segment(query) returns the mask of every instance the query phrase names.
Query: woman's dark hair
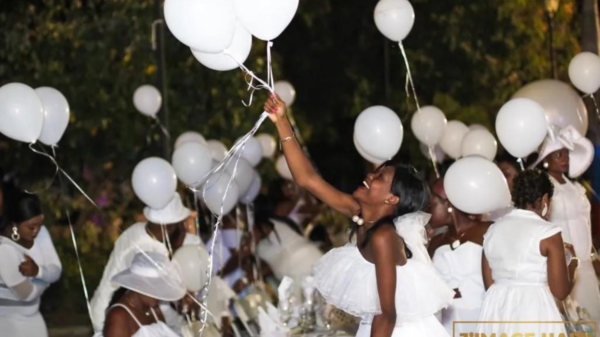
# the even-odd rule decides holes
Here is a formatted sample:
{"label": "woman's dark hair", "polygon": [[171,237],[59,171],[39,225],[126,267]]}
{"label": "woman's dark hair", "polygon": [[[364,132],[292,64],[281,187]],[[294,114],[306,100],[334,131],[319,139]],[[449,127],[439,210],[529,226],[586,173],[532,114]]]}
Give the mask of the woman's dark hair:
{"label": "woman's dark hair", "polygon": [[[395,170],[390,192],[401,199],[395,209],[392,217],[386,217],[379,220],[370,228],[366,232],[365,240],[359,245],[364,248],[370,240],[374,232],[380,227],[384,225],[393,225],[393,219],[400,216],[411,213],[424,210],[428,206],[429,200],[429,186],[423,177],[412,165],[395,161],[389,161],[382,164],[377,170],[378,171],[386,167],[391,167]],[[358,225],[354,224],[350,236],[351,239],[358,229]],[[411,257],[412,253],[406,248],[407,257]]]}
{"label": "woman's dark hair", "polygon": [[43,214],[42,211],[41,203],[37,195],[29,194],[15,188],[12,190],[4,190],[4,198],[5,202],[4,207],[4,213],[9,223],[20,223],[28,220]]}
{"label": "woman's dark hair", "polygon": [[512,199],[515,206],[520,209],[525,209],[529,206],[532,206],[545,195],[547,194],[550,199],[553,195],[554,187],[549,178],[548,174],[544,171],[536,169],[530,169],[519,173],[513,183]]}
{"label": "woman's dark hair", "polygon": [[509,153],[505,151],[505,152],[501,154],[496,157],[495,162],[498,164],[502,163],[506,163],[514,167],[517,171],[521,170],[518,163],[517,158],[513,157]]}

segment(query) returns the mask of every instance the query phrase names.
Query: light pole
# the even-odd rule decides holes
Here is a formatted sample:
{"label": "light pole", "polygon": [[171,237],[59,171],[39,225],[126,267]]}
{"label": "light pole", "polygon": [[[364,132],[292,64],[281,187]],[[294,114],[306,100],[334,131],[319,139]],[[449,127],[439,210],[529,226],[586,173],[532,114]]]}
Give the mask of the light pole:
{"label": "light pole", "polygon": [[556,79],[557,75],[556,58],[554,44],[554,17],[558,9],[559,5],[559,0],[544,0],[545,9],[548,23],[548,35],[549,45],[550,67],[550,74],[551,78]]}
{"label": "light pole", "polygon": [[[161,108],[158,113],[159,119],[167,130],[169,129],[169,118],[167,80],[165,54],[165,24],[163,12],[163,0],[154,0],[153,17],[154,20],[152,25],[153,37],[153,50],[155,54],[157,68],[156,87],[160,91],[162,98],[162,103]],[[164,159],[170,162],[170,138],[163,132],[160,133],[162,148],[162,154]]]}

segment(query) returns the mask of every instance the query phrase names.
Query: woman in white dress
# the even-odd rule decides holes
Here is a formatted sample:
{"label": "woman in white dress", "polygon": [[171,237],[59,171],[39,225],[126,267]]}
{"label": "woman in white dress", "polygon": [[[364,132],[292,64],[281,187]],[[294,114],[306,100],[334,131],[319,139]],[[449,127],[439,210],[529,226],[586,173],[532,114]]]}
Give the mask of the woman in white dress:
{"label": "woman in white dress", "polygon": [[186,289],[183,283],[181,273],[169,260],[166,255],[156,252],[140,252],[135,255],[129,268],[113,276],[111,280],[113,284],[127,290],[108,310],[103,332],[96,333],[93,337],[176,337],[181,336],[167,326],[159,305],[160,300],[170,302],[179,300],[185,296]]}
{"label": "woman in white dress", "polygon": [[433,226],[448,225],[448,231],[432,238],[429,247],[429,251],[433,258],[433,263],[439,274],[446,283],[455,290],[456,295],[452,304],[442,311],[442,323],[449,334],[457,336],[461,333],[474,331],[477,323],[465,323],[477,321],[485,293],[481,269],[481,259],[483,248],[483,237],[492,223],[481,221],[481,216],[468,215],[455,208],[445,193],[443,179],[438,179],[432,186],[430,202],[430,209],[432,217],[429,223]]}
{"label": "woman in white dress", "polygon": [[573,279],[578,263],[577,258],[573,259],[567,268],[564,245],[560,234],[561,228],[545,220],[550,211],[553,192],[553,187],[546,173],[538,170],[529,170],[520,173],[515,180],[512,196],[515,209],[490,227],[485,236],[482,266],[485,285],[488,289],[481,311],[478,330],[481,333],[512,336],[529,333],[533,336],[552,336],[566,335],[565,327],[554,299],[564,300],[573,288]]}
{"label": "woman in white dress", "polygon": [[590,141],[583,137],[572,127],[567,127],[556,134],[554,139],[548,138],[542,146],[538,161],[548,173],[554,186],[553,206],[550,213],[549,221],[561,228],[563,241],[573,246],[576,256],[581,260],[577,278],[571,297],[580,307],[585,309],[592,319],[600,323],[600,292],[598,280],[593,264],[593,259],[597,259],[592,243],[591,220],[591,205],[583,186],[567,178],[567,174],[572,178],[576,178],[585,172],[592,162],[594,154],[593,146]]}
{"label": "woman in white dress", "polygon": [[40,298],[49,285],[57,281],[60,277],[62,270],[61,264],[47,229],[42,225],[44,217],[42,211],[40,202],[37,196],[24,193],[15,189],[8,190],[4,188],[4,216],[0,223],[0,275],[0,335],[17,337],[40,336],[47,336],[47,330],[44,320],[39,311]]}
{"label": "woman in white dress", "polygon": [[356,244],[332,250],[315,266],[315,285],[328,302],[354,315],[362,317],[363,321],[358,332],[358,336],[388,336],[440,337],[448,335],[433,314],[450,302],[454,293],[436,274],[433,268],[425,261],[410,260],[410,248],[415,250],[419,256],[425,255],[422,248],[408,246],[397,232],[404,219],[410,223],[418,220],[411,218],[399,219],[395,227],[393,219],[426,208],[429,199],[427,184],[411,165],[389,162],[384,164],[373,173],[369,174],[363,183],[352,195],[341,192],[323,180],[317,173],[294,138],[294,134],[285,116],[285,103],[275,95],[271,95],[264,107],[275,124],[281,139],[282,147],[291,172],[298,185],[310,192],[335,210],[352,217],[355,223]]}

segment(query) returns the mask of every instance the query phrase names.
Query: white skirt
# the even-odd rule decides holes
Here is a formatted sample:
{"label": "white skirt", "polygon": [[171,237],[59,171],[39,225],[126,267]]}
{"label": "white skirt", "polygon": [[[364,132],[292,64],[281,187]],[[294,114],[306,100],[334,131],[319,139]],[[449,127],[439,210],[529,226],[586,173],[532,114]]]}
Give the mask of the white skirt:
{"label": "white skirt", "polygon": [[581,261],[580,265],[577,271],[577,276],[575,286],[570,296],[577,302],[579,306],[587,310],[591,319],[600,323],[600,290],[597,276],[596,276],[592,261],[586,260],[588,261]]}
{"label": "white skirt", "polygon": [[[407,322],[399,324],[393,329],[392,337],[449,337],[449,336],[444,327],[440,323],[436,317],[432,315],[415,322]],[[371,337],[371,323],[361,323],[358,331],[356,335],[358,337]]]}
{"label": "white skirt", "polygon": [[41,314],[38,312],[31,316],[0,316],[0,336],[21,337],[48,337],[48,331],[44,320]]}
{"label": "white skirt", "polygon": [[481,311],[478,327],[476,332],[485,333],[489,336],[494,333],[499,336],[505,333],[509,336],[520,333],[524,335],[531,332],[536,336],[542,336],[545,332],[547,336],[564,334],[566,336],[565,326],[554,299],[547,285],[539,284],[521,284],[501,281],[493,284],[487,292]]}

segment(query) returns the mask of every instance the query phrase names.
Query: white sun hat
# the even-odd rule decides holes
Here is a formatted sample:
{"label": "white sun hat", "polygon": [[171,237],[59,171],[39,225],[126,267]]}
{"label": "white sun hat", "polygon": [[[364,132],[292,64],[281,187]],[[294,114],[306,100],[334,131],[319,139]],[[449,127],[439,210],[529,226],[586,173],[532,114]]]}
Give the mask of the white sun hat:
{"label": "white sun hat", "polygon": [[130,268],[114,276],[111,280],[114,285],[163,301],[176,301],[182,298],[186,293],[186,289],[179,268],[164,255],[156,252],[140,252],[135,255],[131,264]]}
{"label": "white sun hat", "polygon": [[172,200],[162,209],[155,209],[148,207],[144,208],[144,216],[151,222],[157,224],[163,224],[165,225],[178,223],[184,220],[190,216],[190,210],[183,205],[179,193],[176,192],[174,195]]}
{"label": "white sun hat", "polygon": [[594,158],[594,148],[592,142],[579,133],[573,126],[570,125],[562,129],[553,132],[553,135],[549,135],[541,146],[538,159],[531,167],[535,167],[549,155],[554,152],[566,148],[569,152],[569,177],[576,178],[583,174],[590,166]]}

